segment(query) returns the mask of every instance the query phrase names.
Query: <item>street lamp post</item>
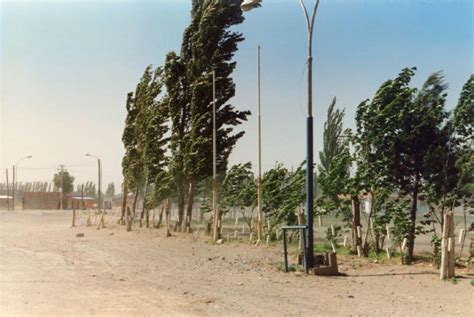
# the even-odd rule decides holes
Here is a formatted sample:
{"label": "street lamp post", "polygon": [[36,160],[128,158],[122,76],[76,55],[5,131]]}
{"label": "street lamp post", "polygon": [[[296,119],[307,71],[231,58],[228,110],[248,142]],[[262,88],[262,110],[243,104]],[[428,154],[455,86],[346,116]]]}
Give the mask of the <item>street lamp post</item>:
{"label": "street lamp post", "polygon": [[60,165],[60,169],[61,177],[60,182],[61,186],[60,199],[60,210],[63,210],[64,191],[63,189],[64,183],[64,165]]}
{"label": "street lamp post", "polygon": [[99,213],[101,209],[101,177],[102,171],[101,162],[100,158],[91,154],[88,153],[84,155],[95,158],[96,158],[98,163],[98,209]]}
{"label": "street lamp post", "polygon": [[215,84],[216,80],[215,71],[213,70],[212,74],[213,86],[212,91],[213,101],[212,105],[213,113],[212,117],[213,127],[213,133],[212,137],[213,147],[213,167],[212,190],[212,198],[213,220],[213,236],[215,242],[220,238],[220,227],[221,227],[219,223],[220,219],[219,214],[217,208],[217,179],[216,152],[217,148],[216,141],[216,89]]}
{"label": "street lamp post", "polygon": [[257,48],[257,108],[258,142],[258,153],[257,188],[257,209],[258,215],[257,228],[257,232],[258,240],[263,240],[263,220],[262,203],[261,172],[261,76],[260,49],[260,45]]}
{"label": "street lamp post", "polygon": [[18,166],[21,161],[32,158],[32,155],[27,155],[29,156],[24,157],[17,161],[15,165],[13,166],[12,179],[12,210],[16,209],[15,208],[15,189],[18,170]]}
{"label": "street lamp post", "polygon": [[313,126],[312,103],[312,64],[313,60],[312,55],[312,39],[314,27],[314,24],[320,0],[316,0],[313,10],[311,18],[309,16],[303,0],[299,1],[304,12],[307,24],[308,34],[308,104],[307,109],[308,113],[307,120],[307,169],[306,186],[307,190],[306,201],[307,221],[306,242],[306,264],[309,268],[313,267],[314,258],[313,249],[314,242],[313,233],[314,202],[313,199],[314,192],[313,185]]}
{"label": "street lamp post", "polygon": [[[303,0],[300,0],[300,4],[304,12],[307,24],[308,36],[308,87],[307,124],[306,122],[307,128],[306,134],[307,138],[307,154],[306,163],[307,161],[306,176],[306,204],[307,220],[306,241],[305,260],[307,267],[313,267],[314,257],[313,248],[314,244],[313,229],[314,203],[313,200],[314,196],[313,187],[313,128],[312,101],[312,64],[313,60],[312,55],[312,39],[315,20],[320,1],[321,0],[316,0],[313,9],[311,17],[309,15],[307,9]],[[248,11],[258,6],[261,1],[259,0],[245,0],[241,5],[242,11]]]}

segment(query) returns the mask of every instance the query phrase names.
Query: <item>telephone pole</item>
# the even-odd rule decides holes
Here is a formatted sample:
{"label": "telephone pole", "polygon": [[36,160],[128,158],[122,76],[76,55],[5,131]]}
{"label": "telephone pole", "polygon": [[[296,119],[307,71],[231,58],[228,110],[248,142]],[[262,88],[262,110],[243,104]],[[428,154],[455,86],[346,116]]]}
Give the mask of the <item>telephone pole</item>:
{"label": "telephone pole", "polygon": [[64,169],[64,165],[60,165],[61,179],[61,184],[60,201],[60,209],[63,210],[63,197],[64,193],[63,188],[63,181]]}

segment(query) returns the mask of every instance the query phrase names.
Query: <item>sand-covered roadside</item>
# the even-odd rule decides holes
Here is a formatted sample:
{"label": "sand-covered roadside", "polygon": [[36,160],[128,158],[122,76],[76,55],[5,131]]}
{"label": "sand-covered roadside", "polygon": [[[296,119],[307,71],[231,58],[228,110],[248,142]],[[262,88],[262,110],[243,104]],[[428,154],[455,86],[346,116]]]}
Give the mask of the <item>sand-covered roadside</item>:
{"label": "sand-covered roadside", "polygon": [[[64,316],[69,315],[126,316],[236,316],[240,315],[265,316],[335,316],[385,316],[389,315],[410,316],[466,316],[474,314],[474,288],[470,284],[471,274],[459,269],[458,274],[462,275],[457,284],[439,281],[437,270],[425,264],[409,266],[371,263],[354,266],[354,259],[347,258],[340,262],[340,271],[347,273],[346,277],[326,277],[306,276],[299,273],[282,273],[277,270],[277,264],[282,258],[281,247],[264,245],[257,247],[244,243],[213,245],[206,243],[206,237],[186,234],[176,234],[170,238],[164,238],[164,230],[138,229],[128,233],[121,226],[113,225],[110,216],[106,229],[81,226],[70,228],[70,212],[48,211],[1,211],[0,216],[0,316]],[[83,238],[76,237],[76,233],[85,233]],[[80,215],[78,222],[83,223]]]}

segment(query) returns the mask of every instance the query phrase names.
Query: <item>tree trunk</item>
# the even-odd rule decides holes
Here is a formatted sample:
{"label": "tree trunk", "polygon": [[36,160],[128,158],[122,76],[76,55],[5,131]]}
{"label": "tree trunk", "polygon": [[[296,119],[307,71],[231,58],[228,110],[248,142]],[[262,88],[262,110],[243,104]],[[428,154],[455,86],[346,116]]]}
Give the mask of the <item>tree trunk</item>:
{"label": "tree trunk", "polygon": [[128,191],[124,180],[123,188],[122,192],[123,192],[122,206],[121,211],[121,215],[119,220],[119,224],[122,225],[126,224],[125,223],[125,213],[127,205],[127,203]]}
{"label": "tree trunk", "polygon": [[133,220],[134,219],[135,219],[136,208],[138,197],[139,190],[139,186],[137,186],[135,192],[134,199],[132,207],[132,222]]}
{"label": "tree trunk", "polygon": [[145,216],[146,210],[146,199],[148,186],[148,182],[146,181],[145,183],[143,197],[142,207],[140,215],[140,228],[141,228],[143,224],[142,224],[144,216]]}
{"label": "tree trunk", "polygon": [[171,236],[170,227],[171,207],[171,200],[169,199],[167,199],[165,211],[165,227],[166,225],[165,235],[166,237],[170,237]]}
{"label": "tree trunk", "polygon": [[352,230],[352,242],[353,240],[352,250],[353,252],[357,252],[357,247],[361,248],[362,244],[362,238],[358,236],[358,232],[357,227],[361,227],[360,212],[360,202],[358,196],[356,196],[352,198],[352,209],[353,213]]}
{"label": "tree trunk", "polygon": [[412,201],[410,213],[411,226],[408,234],[407,245],[407,264],[410,264],[412,261],[414,256],[415,234],[416,227],[417,209],[418,194],[419,184],[419,176],[417,175],[416,177],[412,195]]}
{"label": "tree trunk", "polygon": [[132,216],[130,211],[130,207],[128,205],[126,208],[125,223],[126,221],[126,231],[128,232],[132,230]]}
{"label": "tree trunk", "polygon": [[149,212],[151,212],[147,209],[145,213],[145,220],[146,228],[149,228],[149,223],[150,225],[149,220]]}
{"label": "tree trunk", "polygon": [[184,230],[190,230],[187,232],[191,233],[192,232],[191,228],[191,224],[193,205],[194,201],[195,189],[195,184],[194,182],[190,182],[189,189],[187,205],[186,212],[186,216]]}
{"label": "tree trunk", "polygon": [[162,220],[164,211],[165,210],[165,206],[163,205],[161,208],[161,210],[159,216],[158,223],[155,225],[154,223],[154,227],[157,229],[159,229],[161,225]]}
{"label": "tree trunk", "polygon": [[181,227],[183,223],[184,212],[185,204],[185,197],[184,184],[183,186],[182,184],[180,189],[178,189],[178,215],[178,220],[175,226],[174,231],[181,231]]}

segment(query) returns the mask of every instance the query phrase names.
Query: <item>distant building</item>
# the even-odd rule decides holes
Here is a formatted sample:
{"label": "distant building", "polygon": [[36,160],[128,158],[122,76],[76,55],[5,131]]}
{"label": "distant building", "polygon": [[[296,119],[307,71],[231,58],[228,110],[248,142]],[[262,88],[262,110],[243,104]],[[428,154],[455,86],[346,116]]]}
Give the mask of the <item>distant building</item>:
{"label": "distant building", "polygon": [[24,192],[23,199],[22,198],[23,209],[27,209],[31,210],[38,209],[60,209],[60,202],[61,192]]}
{"label": "distant building", "polygon": [[87,196],[82,196],[84,195],[80,192],[73,192],[68,195],[67,202],[67,209],[89,209],[96,208],[97,206],[97,202],[95,198]]}
{"label": "distant building", "polygon": [[0,195],[0,210],[12,209],[12,196]]}

